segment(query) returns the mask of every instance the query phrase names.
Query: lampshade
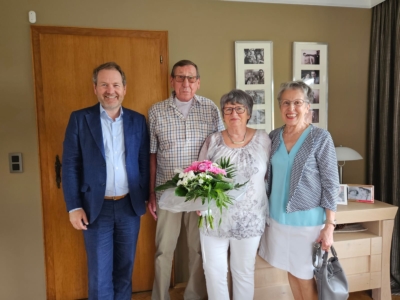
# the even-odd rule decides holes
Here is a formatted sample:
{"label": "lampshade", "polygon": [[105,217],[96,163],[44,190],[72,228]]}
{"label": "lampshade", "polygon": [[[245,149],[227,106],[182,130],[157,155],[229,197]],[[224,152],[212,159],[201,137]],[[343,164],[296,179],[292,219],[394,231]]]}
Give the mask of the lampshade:
{"label": "lampshade", "polygon": [[339,169],[339,179],[341,184],[343,183],[342,178],[343,180],[343,169],[342,169],[345,164],[346,161],[359,160],[363,159],[362,158],[362,157],[359,153],[352,149],[347,147],[342,147],[342,145],[338,146],[340,147],[335,147],[336,154],[337,158],[337,162],[341,161],[344,163],[338,163]]}
{"label": "lampshade", "polygon": [[359,153],[352,149],[351,148],[339,146],[340,147],[335,147],[336,154],[337,158],[337,161],[346,161],[359,160],[363,159],[362,157]]}

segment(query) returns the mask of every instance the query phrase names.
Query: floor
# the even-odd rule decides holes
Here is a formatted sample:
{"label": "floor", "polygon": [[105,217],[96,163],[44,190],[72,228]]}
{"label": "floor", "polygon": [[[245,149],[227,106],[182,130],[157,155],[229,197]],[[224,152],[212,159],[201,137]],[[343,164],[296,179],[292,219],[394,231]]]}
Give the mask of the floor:
{"label": "floor", "polygon": [[[372,299],[368,292],[356,292],[354,293],[350,293],[350,296],[348,300],[370,300]],[[170,292],[171,300],[183,300],[183,296],[184,288],[177,288],[175,289],[170,289]],[[151,292],[145,292],[143,293],[139,293],[133,294],[131,300],[150,300],[151,298]],[[392,300],[400,300],[400,296],[392,296]]]}

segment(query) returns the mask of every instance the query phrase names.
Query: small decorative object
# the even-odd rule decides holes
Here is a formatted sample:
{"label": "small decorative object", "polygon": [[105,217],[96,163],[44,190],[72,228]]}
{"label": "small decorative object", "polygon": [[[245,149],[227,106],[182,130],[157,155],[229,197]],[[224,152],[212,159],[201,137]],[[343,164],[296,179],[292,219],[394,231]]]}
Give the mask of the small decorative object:
{"label": "small decorative object", "polygon": [[339,191],[338,199],[337,204],[340,205],[347,205],[347,199],[348,191],[347,193],[348,185],[344,184],[340,184]]}
{"label": "small decorative object", "polygon": [[326,252],[322,255],[321,243],[314,243],[313,248],[313,254],[314,274],[316,280],[318,293],[318,300],[347,300],[349,296],[348,287],[348,282],[345,274],[341,266],[335,250],[333,246],[330,247],[333,256],[328,259],[329,252]]}
{"label": "small decorative object", "polygon": [[[237,199],[238,195],[234,197],[227,192],[237,190],[244,186],[247,182],[240,184],[234,182],[235,170],[229,159],[221,158],[219,165],[207,160],[194,162],[184,170],[178,169],[175,170],[176,174],[173,178],[162,185],[156,187],[155,191],[161,191],[166,190],[159,201],[160,208],[176,211],[176,206],[180,206],[180,203],[185,203],[189,201],[196,201],[199,197],[201,200],[201,207],[194,205],[190,207],[186,205],[182,211],[208,210],[199,218],[199,227],[201,227],[204,219],[205,223],[213,229],[213,219],[211,205],[222,212],[222,209],[226,209],[232,202],[233,198]],[[170,188],[174,188],[174,194],[170,194]],[[222,218],[219,222],[221,225]]]}
{"label": "small decorative object", "polygon": [[327,79],[328,69],[327,61],[328,53],[328,48],[327,44],[321,43],[295,42],[293,44],[293,80],[301,80],[312,87],[314,94],[314,99],[311,104],[311,108],[308,117],[308,121],[316,126],[327,129],[328,119],[327,121],[328,113],[328,77]]}
{"label": "small decorative object", "polygon": [[268,133],[274,128],[273,89],[273,85],[272,42],[268,41],[235,41],[235,48],[236,82],[236,88],[243,90],[253,98],[254,103],[252,116],[248,124],[249,127],[257,129],[265,129]]}
{"label": "small decorative object", "polygon": [[370,203],[374,203],[374,186],[372,185],[365,185],[349,184],[348,187],[348,199],[351,200],[355,200],[358,202]]}

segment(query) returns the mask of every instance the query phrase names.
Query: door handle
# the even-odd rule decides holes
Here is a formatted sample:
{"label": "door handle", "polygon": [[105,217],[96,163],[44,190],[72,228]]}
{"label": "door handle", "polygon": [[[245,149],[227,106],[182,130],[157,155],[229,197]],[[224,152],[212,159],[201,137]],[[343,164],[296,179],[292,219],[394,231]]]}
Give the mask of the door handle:
{"label": "door handle", "polygon": [[61,169],[62,165],[61,163],[58,155],[56,155],[55,164],[55,169],[56,177],[57,189],[58,187],[60,190],[60,185],[62,180],[61,179]]}

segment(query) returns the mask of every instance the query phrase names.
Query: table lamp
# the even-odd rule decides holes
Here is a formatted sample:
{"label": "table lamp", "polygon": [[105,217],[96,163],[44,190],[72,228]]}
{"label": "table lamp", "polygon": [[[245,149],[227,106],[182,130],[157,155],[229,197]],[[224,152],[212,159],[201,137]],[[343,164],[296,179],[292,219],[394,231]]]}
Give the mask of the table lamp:
{"label": "table lamp", "polygon": [[[338,146],[340,147],[335,147],[336,154],[339,168],[340,185],[341,183],[342,185],[342,167],[345,165],[346,161],[360,160],[363,159],[361,155],[359,153],[352,149],[347,147],[342,147],[342,145]],[[340,161],[344,162],[341,164],[338,162]]]}

